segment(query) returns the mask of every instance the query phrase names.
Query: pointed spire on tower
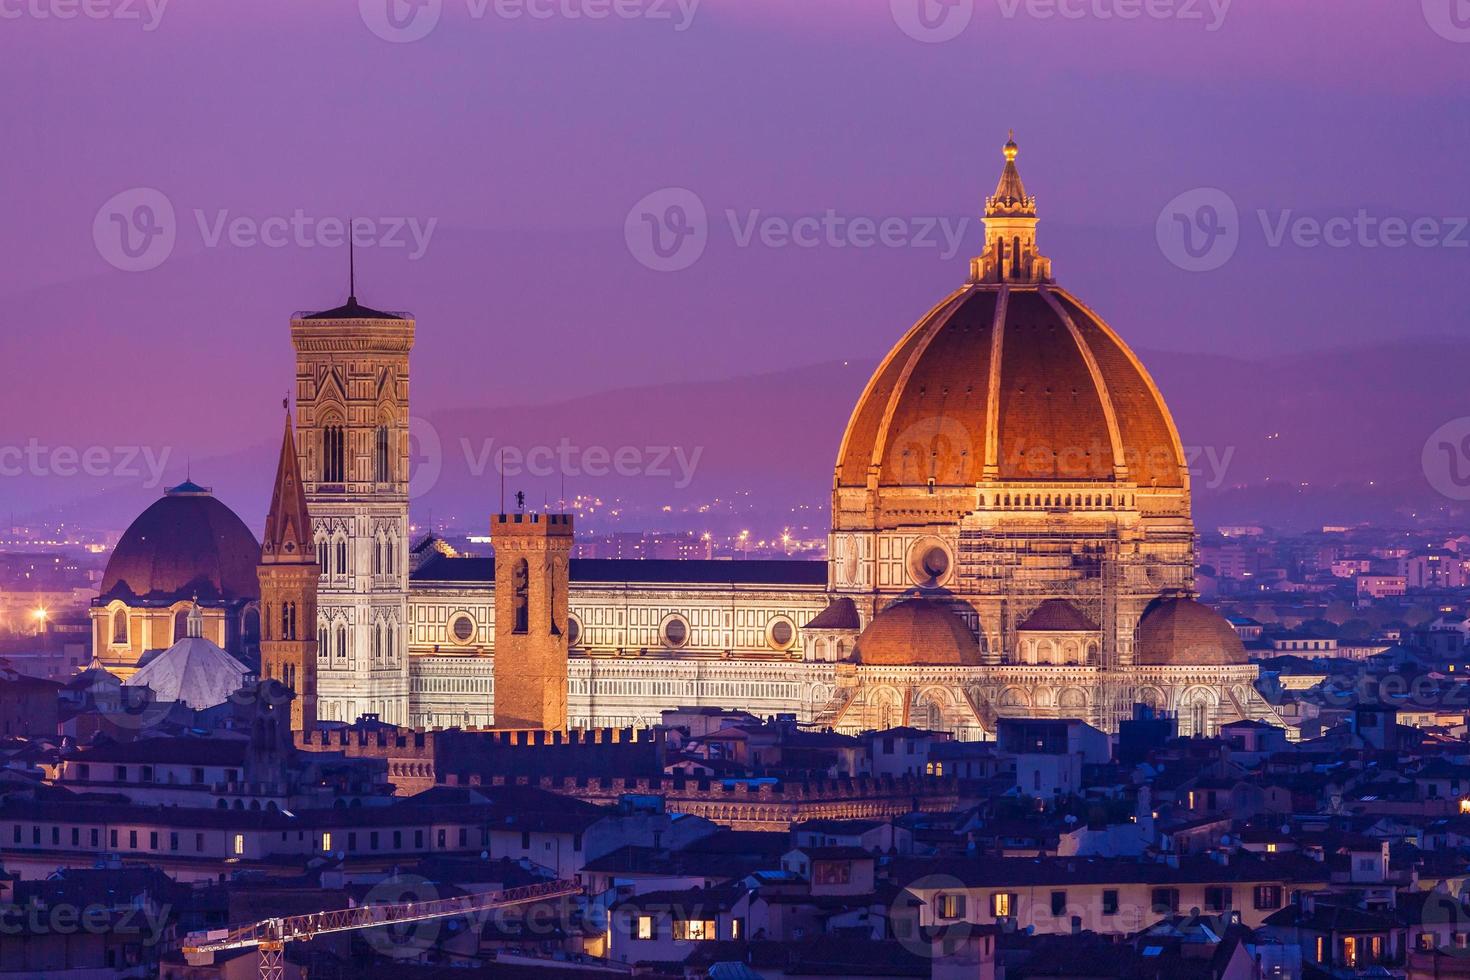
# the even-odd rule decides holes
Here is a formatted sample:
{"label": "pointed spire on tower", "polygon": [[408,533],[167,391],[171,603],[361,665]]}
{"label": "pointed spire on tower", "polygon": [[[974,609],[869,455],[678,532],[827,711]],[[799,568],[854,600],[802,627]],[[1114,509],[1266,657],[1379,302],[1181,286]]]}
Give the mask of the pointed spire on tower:
{"label": "pointed spire on tower", "polygon": [[1036,240],[1037,217],[1036,198],[1027,194],[1016,165],[1019,149],[1012,130],[1003,148],[1005,164],[994,194],[986,199],[984,217],[986,239],[984,252],[971,261],[971,281],[994,283],[1039,283],[1051,281],[1051,264],[1049,259],[1039,253]]}
{"label": "pointed spire on tower", "polygon": [[311,526],[307,506],[305,489],[300,477],[299,461],[294,440],[294,429],[288,403],[282,402],[286,409],[283,441],[273,493],[271,507],[267,517],[262,552],[264,562],[283,562],[312,563],[316,557],[311,546]]}

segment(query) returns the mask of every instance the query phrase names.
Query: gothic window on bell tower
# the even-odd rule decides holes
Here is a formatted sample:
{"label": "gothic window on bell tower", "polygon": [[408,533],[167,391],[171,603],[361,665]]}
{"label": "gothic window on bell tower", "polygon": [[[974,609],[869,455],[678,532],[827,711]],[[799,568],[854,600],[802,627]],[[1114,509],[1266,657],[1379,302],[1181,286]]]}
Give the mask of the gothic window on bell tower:
{"label": "gothic window on bell tower", "polygon": [[374,449],[374,467],[375,481],[380,484],[391,482],[392,478],[390,464],[390,429],[386,423],[380,423],[375,432]]}
{"label": "gothic window on bell tower", "polygon": [[345,434],[341,424],[331,423],[323,428],[322,480],[326,483],[343,483],[346,478],[346,457]]}

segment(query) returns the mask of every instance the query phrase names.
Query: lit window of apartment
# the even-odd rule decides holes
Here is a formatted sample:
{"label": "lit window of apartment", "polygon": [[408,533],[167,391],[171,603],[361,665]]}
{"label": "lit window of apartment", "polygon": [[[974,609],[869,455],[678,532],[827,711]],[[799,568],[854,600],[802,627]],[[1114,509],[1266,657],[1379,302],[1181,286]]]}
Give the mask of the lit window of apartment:
{"label": "lit window of apartment", "polygon": [[717,923],[713,920],[699,920],[674,920],[673,937],[676,941],[713,941],[718,939]]}

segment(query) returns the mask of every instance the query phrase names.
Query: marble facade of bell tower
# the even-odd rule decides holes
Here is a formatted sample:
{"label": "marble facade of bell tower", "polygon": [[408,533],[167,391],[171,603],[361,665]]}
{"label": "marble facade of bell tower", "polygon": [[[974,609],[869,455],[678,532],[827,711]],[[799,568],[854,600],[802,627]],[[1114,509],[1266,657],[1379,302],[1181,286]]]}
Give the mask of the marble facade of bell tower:
{"label": "marble facade of bell tower", "polygon": [[296,356],[297,442],[320,571],[318,625],[318,716],[323,720],[353,721],[368,713],[394,725],[407,723],[409,682],[407,649],[408,573],[409,357],[415,338],[415,322],[409,314],[383,312],[360,305],[354,295],[340,308],[295,316],[290,327]]}

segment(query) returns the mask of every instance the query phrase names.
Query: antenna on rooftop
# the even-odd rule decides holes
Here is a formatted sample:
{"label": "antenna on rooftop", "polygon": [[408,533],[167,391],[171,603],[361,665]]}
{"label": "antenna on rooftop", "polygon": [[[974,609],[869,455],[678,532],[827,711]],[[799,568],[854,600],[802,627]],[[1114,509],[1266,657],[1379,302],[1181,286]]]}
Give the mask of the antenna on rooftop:
{"label": "antenna on rooftop", "polygon": [[349,218],[348,227],[349,262],[349,304],[356,304],[355,289],[355,243],[354,238],[355,218]]}

